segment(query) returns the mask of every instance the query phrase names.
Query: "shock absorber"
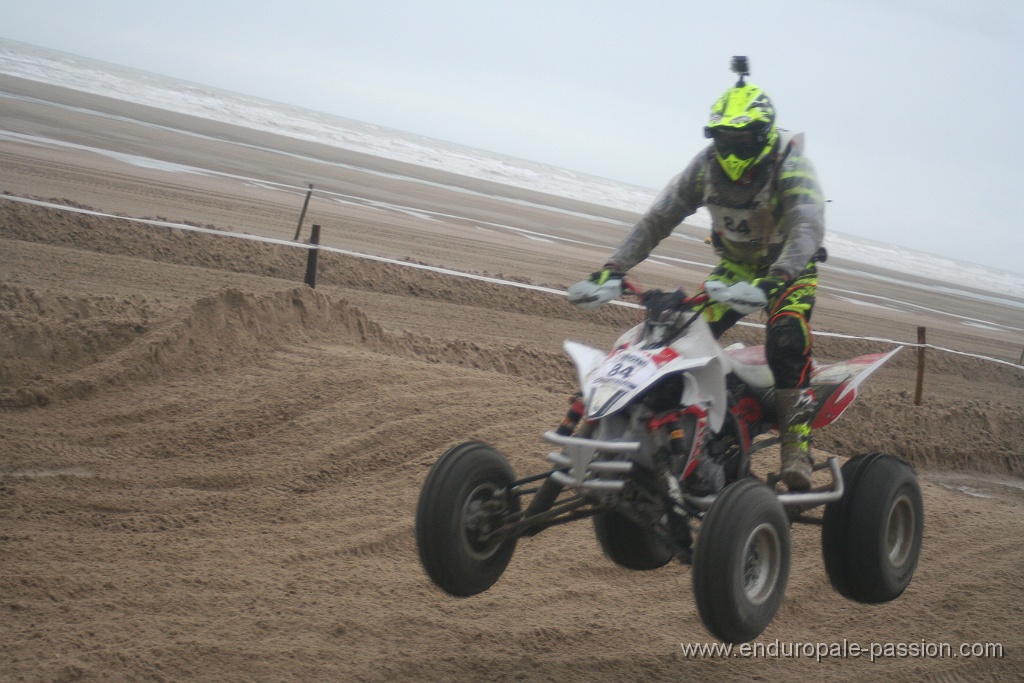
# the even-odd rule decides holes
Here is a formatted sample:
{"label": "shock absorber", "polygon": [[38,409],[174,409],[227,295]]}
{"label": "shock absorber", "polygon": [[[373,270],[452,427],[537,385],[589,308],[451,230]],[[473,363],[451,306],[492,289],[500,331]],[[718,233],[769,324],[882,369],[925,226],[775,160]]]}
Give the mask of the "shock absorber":
{"label": "shock absorber", "polygon": [[[677,545],[675,552],[677,559],[688,564],[691,559],[692,535],[684,508],[684,501],[680,481],[673,472],[672,463],[686,458],[687,454],[685,434],[681,416],[677,410],[651,419],[647,423],[648,430],[653,432],[663,428],[667,430],[668,442],[668,462],[663,455],[656,464],[659,475],[664,480],[669,500],[669,525],[672,537]],[[660,452],[664,454],[666,449],[662,448]]]}
{"label": "shock absorber", "polygon": [[[548,476],[542,483],[524,513],[525,519],[550,509],[561,492],[563,487]],[[584,414],[585,408],[581,393],[576,393],[568,399],[570,406],[565,417],[555,431],[562,436],[571,436],[576,430]],[[585,422],[578,436],[587,437],[592,427],[589,422]],[[524,534],[532,536],[535,531]]]}
{"label": "shock absorber", "polygon": [[669,450],[673,458],[685,458],[688,453],[687,445],[685,437],[685,433],[680,414],[677,410],[673,412],[652,418],[648,422],[647,426],[648,430],[653,432],[663,427],[667,429]]}
{"label": "shock absorber", "polygon": [[584,414],[585,408],[581,393],[577,393],[571,397],[569,401],[570,405],[566,415],[557,429],[556,433],[561,436],[568,436],[572,435]]}
{"label": "shock absorber", "polygon": [[687,452],[685,434],[682,422],[678,413],[675,413],[672,420],[666,425],[668,429],[669,439],[669,446],[674,458],[686,458]]}

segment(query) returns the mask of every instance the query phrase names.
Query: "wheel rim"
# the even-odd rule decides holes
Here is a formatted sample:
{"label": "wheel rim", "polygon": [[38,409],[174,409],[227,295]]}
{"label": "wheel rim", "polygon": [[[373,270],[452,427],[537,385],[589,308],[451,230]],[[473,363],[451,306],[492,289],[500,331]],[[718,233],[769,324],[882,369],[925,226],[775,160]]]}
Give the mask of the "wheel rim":
{"label": "wheel rim", "polygon": [[762,604],[774,593],[780,572],[782,552],[781,541],[775,528],[770,523],[763,523],[754,529],[748,537],[744,551],[744,591],[747,598],[752,604]]}
{"label": "wheel rim", "polygon": [[492,484],[481,484],[475,488],[467,498],[462,510],[462,516],[461,535],[464,546],[469,554],[480,560],[486,560],[497,552],[501,544],[500,539],[481,540],[481,538],[492,531],[493,514],[487,511],[486,503],[492,499],[498,488]]}
{"label": "wheel rim", "polygon": [[894,502],[890,509],[887,521],[885,538],[886,544],[885,551],[892,565],[898,567],[904,565],[912,551],[916,522],[913,504],[908,495],[901,495]]}

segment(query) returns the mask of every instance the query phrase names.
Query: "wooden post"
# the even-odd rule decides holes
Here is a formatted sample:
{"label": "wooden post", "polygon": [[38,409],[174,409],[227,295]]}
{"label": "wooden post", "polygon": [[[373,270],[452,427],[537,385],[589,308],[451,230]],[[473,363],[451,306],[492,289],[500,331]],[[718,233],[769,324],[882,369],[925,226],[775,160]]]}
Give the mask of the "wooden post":
{"label": "wooden post", "polygon": [[315,288],[316,283],[318,248],[320,237],[320,226],[315,223],[312,227],[310,242],[313,247],[309,249],[307,260],[307,267],[304,281],[310,288]]}
{"label": "wooden post", "polygon": [[925,360],[926,327],[917,327],[918,341],[918,357],[917,370],[916,387],[914,403],[915,406],[920,406],[922,402],[923,384]]}
{"label": "wooden post", "polygon": [[309,189],[306,195],[295,235],[292,241],[298,241],[300,236],[301,230],[308,207],[313,189],[313,185],[309,183]]}

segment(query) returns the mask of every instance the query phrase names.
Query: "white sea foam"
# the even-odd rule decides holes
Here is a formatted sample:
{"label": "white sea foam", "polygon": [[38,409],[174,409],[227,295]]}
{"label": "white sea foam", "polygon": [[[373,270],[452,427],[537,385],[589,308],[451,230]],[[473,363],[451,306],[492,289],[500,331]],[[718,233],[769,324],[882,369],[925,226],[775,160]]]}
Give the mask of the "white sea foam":
{"label": "white sea foam", "polygon": [[[658,191],[441,141],[322,113],[191,83],[11,41],[0,39],[0,73],[116,98],[181,113],[321,143],[468,176],[631,211],[643,211],[652,202]],[[829,231],[825,244],[834,257],[949,282],[952,289],[960,284],[992,292],[993,299],[1024,298],[1024,276]],[[686,222],[707,227],[708,219],[706,212],[700,211]]]}

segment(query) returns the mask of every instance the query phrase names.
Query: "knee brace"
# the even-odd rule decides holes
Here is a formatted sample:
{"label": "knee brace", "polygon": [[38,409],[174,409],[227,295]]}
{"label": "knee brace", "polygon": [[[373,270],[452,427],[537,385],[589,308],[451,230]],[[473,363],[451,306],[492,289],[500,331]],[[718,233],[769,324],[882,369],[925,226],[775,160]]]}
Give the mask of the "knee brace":
{"label": "knee brace", "polygon": [[803,316],[792,313],[782,313],[769,320],[766,338],[766,354],[769,365],[774,375],[777,388],[783,389],[802,388],[808,386],[810,380],[811,362],[811,335],[806,321]]}

